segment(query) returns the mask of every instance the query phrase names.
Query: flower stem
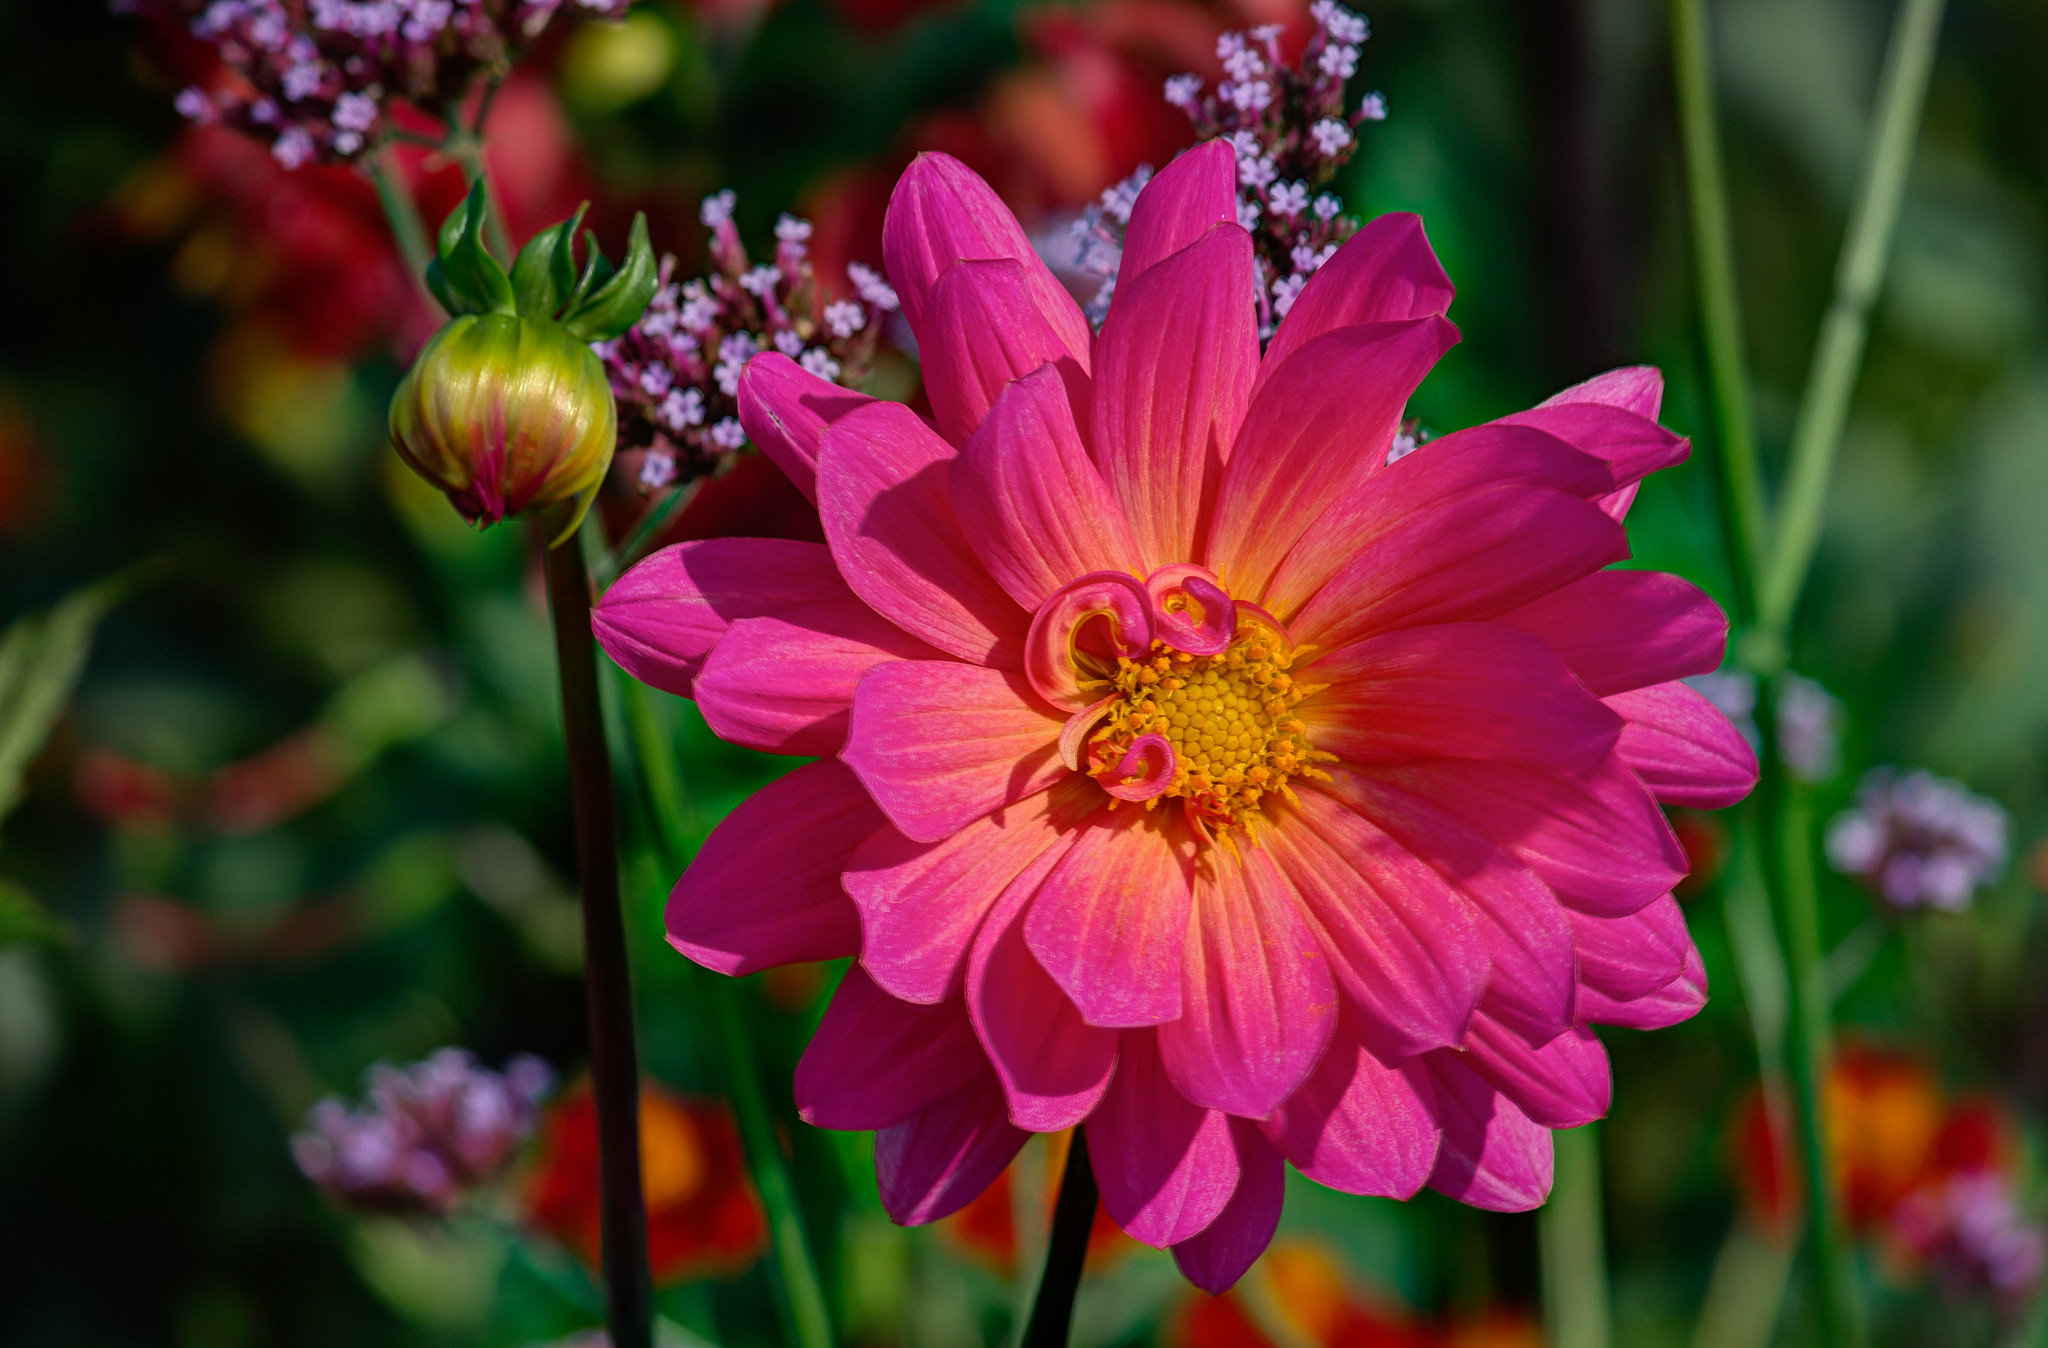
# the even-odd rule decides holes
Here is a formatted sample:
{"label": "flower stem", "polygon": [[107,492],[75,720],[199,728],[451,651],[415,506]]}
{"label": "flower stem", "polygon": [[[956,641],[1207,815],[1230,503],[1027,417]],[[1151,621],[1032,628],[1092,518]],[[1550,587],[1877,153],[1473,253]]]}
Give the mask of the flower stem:
{"label": "flower stem", "polygon": [[[750,1170],[769,1216],[777,1276],[777,1311],[792,1341],[802,1348],[831,1348],[833,1340],[822,1283],[813,1261],[793,1189],[756,1070],[750,1040],[730,979],[699,970],[698,982],[711,1006],[729,1095],[740,1127]],[[690,853],[688,811],[672,745],[650,690],[636,680],[622,679],[623,703],[642,783],[664,860],[670,872],[680,873]]]}
{"label": "flower stem", "polygon": [[1548,1201],[1540,1211],[1538,1229],[1547,1341],[1551,1348],[1609,1348],[1612,1338],[1604,1248],[1598,1125],[1554,1131],[1554,1184]]}
{"label": "flower stem", "polygon": [[616,1348],[652,1348],[652,1299],[639,1146],[639,1090],[629,965],[619,895],[616,798],[600,702],[590,615],[591,589],[579,538],[544,551],[562,697],[565,739],[573,798],[585,957],[586,1006],[600,1149],[603,1273],[611,1344]]}
{"label": "flower stem", "polygon": [[1739,618],[1753,618],[1756,579],[1762,570],[1767,512],[1758,467],[1734,266],[1733,247],[1714,98],[1710,43],[1703,0],[1671,0],[1671,14],[1676,93],[1688,192],[1698,303],[1718,447],[1719,488]]}
{"label": "flower stem", "polygon": [[1865,156],[1836,273],[1834,289],[1796,417],[1777,532],[1760,584],[1757,615],[1762,629],[1782,645],[1817,544],[1825,500],[1868,336],[1870,313],[1880,292],[1920,122],[1945,0],[1900,0],[1880,85],[1876,121]]}
{"label": "flower stem", "polygon": [[1098,1191],[1087,1153],[1084,1128],[1074,1129],[1055,1210],[1045,1267],[1035,1303],[1020,1348],[1065,1348],[1069,1338],[1073,1308],[1098,1201]]}
{"label": "flower stem", "polygon": [[462,166],[468,184],[484,180],[487,211],[485,225],[486,240],[491,250],[508,269],[516,257],[505,215],[494,185],[487,176],[484,155],[486,142],[484,125],[496,88],[495,84],[484,89],[474,126],[464,126],[459,103],[450,106],[444,118],[448,133],[442,144],[443,152]]}
{"label": "flower stem", "polygon": [[433,249],[412,197],[398,173],[388,145],[368,160],[368,172],[412,285],[433,312],[440,312],[440,305],[426,285],[425,274]]}

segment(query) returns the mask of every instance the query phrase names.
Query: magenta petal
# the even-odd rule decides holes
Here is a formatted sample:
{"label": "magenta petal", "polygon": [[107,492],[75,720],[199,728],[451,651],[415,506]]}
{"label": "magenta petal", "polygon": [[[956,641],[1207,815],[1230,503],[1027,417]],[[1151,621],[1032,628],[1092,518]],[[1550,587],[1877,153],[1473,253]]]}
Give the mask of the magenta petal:
{"label": "magenta petal", "polygon": [[1175,1090],[1158,1055],[1153,1031],[1141,1030],[1121,1034],[1117,1067],[1108,1091],[1086,1124],[1089,1155],[1104,1206],[1127,1235],[1161,1249],[1189,1239],[1218,1218],[1240,1180],[1237,1150],[1228,1115],[1194,1106]]}
{"label": "magenta petal", "polygon": [[800,1117],[814,1126],[847,1131],[883,1128],[899,1123],[984,1073],[988,1065],[963,1006],[957,999],[931,1006],[899,1001],[875,985],[857,964],[846,973],[794,1073],[794,1095]]}
{"label": "magenta petal", "polygon": [[1298,676],[1305,682],[1330,685],[1301,704],[1296,713],[1310,728],[1310,741],[1318,748],[1359,764],[1385,764],[1443,758],[1466,758],[1519,763],[1573,773],[1593,770],[1611,753],[1622,732],[1622,719],[1588,693],[1544,642],[1511,629],[1488,623],[1457,623],[1389,631],[1306,661]]}
{"label": "magenta petal", "polygon": [[1690,1018],[1704,1006],[1708,993],[1704,965],[1696,948],[1688,948],[1684,969],[1678,977],[1646,996],[1625,1002],[1612,1001],[1589,987],[1580,989],[1580,1012],[1587,1022],[1645,1030],[1665,1028]]}
{"label": "magenta petal", "polygon": [[1436,1080],[1439,1117],[1444,1133],[1430,1187],[1469,1205],[1492,1211],[1527,1211],[1544,1203],[1552,1183],[1552,1146],[1550,1130],[1532,1120],[1476,1072],[1454,1051],[1430,1053],[1425,1061]]}
{"label": "magenta petal", "polygon": [[1574,913],[1571,919],[1581,984],[1614,1001],[1628,1001],[1648,995],[1680,976],[1693,947],[1682,912],[1675,898],[1667,894],[1627,917],[1601,918]]}
{"label": "magenta petal", "polygon": [[1289,355],[1327,332],[1352,325],[1407,320],[1447,313],[1455,292],[1428,242],[1419,215],[1392,212],[1369,221],[1315,272],[1280,324],[1268,348],[1261,372],[1259,389]]}
{"label": "magenta petal", "polygon": [[823,433],[832,422],[875,399],[817,377],[780,352],[764,352],[742,366],[738,399],[739,419],[750,441],[775,463],[811,502],[816,503],[816,467]]}
{"label": "magenta petal", "polygon": [[682,954],[719,973],[743,975],[780,964],[838,958],[859,952],[859,918],[838,879],[850,853],[885,824],[865,792],[844,765],[828,760],[802,766],[757,792],[717,825],[675,886],[666,909],[669,940]]}
{"label": "magenta petal", "polygon": [[1120,571],[1100,571],[1083,574],[1067,582],[1038,608],[1028,629],[1023,658],[1025,674],[1035,692],[1053,706],[1071,713],[1101,704],[1099,687],[1082,688],[1075,655],[1080,651],[1111,658],[1143,656],[1150,650],[1155,636],[1153,603],[1147,588],[1136,576]]}
{"label": "magenta petal", "polygon": [[1021,606],[1034,611],[1061,587],[1077,577],[1097,571],[1141,571],[1138,548],[1120,505],[1115,501],[1082,442],[1065,387],[1056,368],[1044,364],[1001,391],[994,406],[961,451],[950,471],[950,497],[960,526],[993,577]]}
{"label": "magenta petal", "polygon": [[894,659],[935,660],[941,654],[897,628],[850,596],[840,603],[789,608],[776,616],[737,621],[707,662],[695,685],[696,698],[708,725],[722,739],[764,752],[817,757],[836,753],[845,740],[853,695],[862,675],[880,663]]}
{"label": "magenta petal", "polygon": [[1663,803],[1705,809],[1725,808],[1743,799],[1758,781],[1759,769],[1753,749],[1722,713],[1700,693],[1680,682],[1670,682],[1614,695],[1605,702],[1625,719],[1617,753]]}
{"label": "magenta petal", "polygon": [[1159,1028],[1158,1047],[1174,1085],[1193,1103],[1248,1118],[1264,1118],[1289,1097],[1322,1056],[1335,1024],[1336,992],[1330,969],[1291,884],[1261,848],[1246,849],[1241,863],[1219,848],[1195,874],[1193,917],[1186,945],[1181,1018]]}
{"label": "magenta petal", "polygon": [[1015,667],[1027,625],[1026,615],[990,576],[956,523],[946,485],[954,450],[904,405],[878,402],[844,416],[826,431],[820,456],[818,508],[832,554],[848,584],[865,602],[904,630],[953,655],[980,663]]}
{"label": "magenta petal", "polygon": [[1366,1049],[1347,1023],[1340,1026],[1322,1060],[1298,1090],[1261,1125],[1266,1135],[1303,1174],[1318,1183],[1343,1192],[1406,1199],[1422,1187],[1434,1168],[1439,1142],[1433,1079],[1420,1057],[1393,1068],[1386,1067]]}
{"label": "magenta petal", "polygon": [[883,251],[888,274],[899,295],[906,318],[922,343],[927,301],[935,281],[955,262],[974,259],[1011,259],[1023,265],[1039,312],[1071,353],[1082,354],[1090,350],[1091,332],[1078,306],[1038,256],[1020,224],[985,181],[952,156],[930,151],[919,156],[897,181],[884,222]]}
{"label": "magenta petal", "polygon": [[1617,368],[1591,378],[1551,396],[1541,405],[1547,407],[1578,403],[1594,403],[1618,407],[1654,421],[1660,413],[1663,382],[1661,371],[1655,366],[1631,366]]}
{"label": "magenta petal", "polygon": [[919,336],[922,379],[939,433],[955,445],[965,445],[1005,388],[1012,382],[1046,365],[1063,401],[1069,395],[1084,418],[1090,402],[1089,347],[1070,350],[1038,310],[1029,271],[1016,260],[1002,259],[957,262],[940,275],[933,289]]}
{"label": "magenta petal", "polygon": [[1304,347],[1277,368],[1270,353],[1261,368],[1260,387],[1231,450],[1218,490],[1216,517],[1207,553],[1210,564],[1240,595],[1259,596],[1291,548],[1326,509],[1382,465],[1410,397],[1437,360],[1459,339],[1456,327],[1440,317],[1359,325],[1333,330]]}
{"label": "magenta petal", "polygon": [[1102,1098],[1115,1064],[1119,1032],[1088,1025],[1072,1002],[1042,968],[1026,944],[1022,915],[1041,881],[1066,850],[1066,840],[1042,853],[1007,889],[974,941],[966,983],[968,1004],[976,1030],[1002,1082],[1012,1122],[1033,1131],[1057,1131],[1080,1124]]}
{"label": "magenta petal", "polygon": [[597,641],[622,669],[645,684],[685,697],[693,696],[693,685],[709,655],[735,620],[768,615],[794,606],[853,599],[826,548],[811,542],[731,538],[682,543],[657,551],[627,571],[606,590],[592,613],[592,628]]}
{"label": "magenta petal", "polygon": [[1142,189],[1129,216],[1117,275],[1120,284],[1130,282],[1158,263],[1201,238],[1213,225],[1237,223],[1237,177],[1235,155],[1229,142],[1219,139],[1202,143],[1180,155]]}
{"label": "magenta petal", "polygon": [[1491,968],[1479,1007],[1533,1044],[1545,1043],[1572,1024],[1577,983],[1572,928],[1552,891],[1505,849],[1443,810],[1378,778],[1339,767],[1324,790],[1376,824],[1435,869],[1466,896],[1477,913]]}
{"label": "magenta petal", "polygon": [[1235,638],[1240,609],[1208,569],[1185,562],[1157,569],[1145,578],[1145,587],[1150,595],[1157,638],[1173,649],[1195,655],[1217,655],[1226,652]]}
{"label": "magenta petal", "polygon": [[845,749],[841,755],[897,828],[914,840],[935,843],[1002,806],[1038,792],[1068,772],[1056,754],[1062,720],[1034,706],[1020,676],[946,661],[898,661],[875,666],[861,680],[855,693]]}
{"label": "magenta petal", "polygon": [[1438,873],[1358,814],[1304,781],[1299,806],[1273,809],[1260,839],[1291,883],[1321,932],[1338,985],[1361,1013],[1359,1033],[1382,1061],[1399,1062],[1428,1049],[1460,1043],[1486,981],[1488,958],[1470,902]]}
{"label": "magenta petal", "polygon": [[1558,402],[1555,398],[1534,409],[1502,418],[1498,424],[1538,427],[1611,464],[1619,488],[1598,502],[1616,520],[1624,519],[1642,478],[1657,470],[1683,462],[1689,453],[1690,441],[1658,425],[1653,418],[1620,407],[1594,401]]}
{"label": "magenta petal", "polygon": [[1661,810],[1633,773],[1615,759],[1583,779],[1508,765],[1446,759],[1440,763],[1373,769],[1368,774],[1434,805],[1506,847],[1556,892],[1567,907],[1600,916],[1625,916],[1671,890],[1687,871],[1685,855]]}
{"label": "magenta petal", "polygon": [[1191,907],[1191,875],[1196,847],[1183,826],[1164,810],[1154,813],[1126,806],[1077,831],[1072,846],[1040,886],[1024,923],[1026,940],[1039,961],[1092,1025],[1112,1027],[1156,1025],[1182,1015],[1182,965]]}
{"label": "magenta petal", "polygon": [[1608,1058],[1596,1034],[1578,1025],[1535,1049],[1482,1014],[1475,1016],[1465,1047],[1465,1063],[1511,1100],[1532,1121],[1548,1128],[1573,1128],[1606,1116],[1611,1103],[1612,1081]]}
{"label": "magenta petal", "polygon": [[1051,798],[1043,793],[978,819],[937,843],[919,843],[886,825],[855,851],[847,864],[842,883],[861,914],[862,964],[879,984],[896,997],[929,1004],[957,993],[975,933],[1005,887],[1057,840],[1048,807]]}
{"label": "magenta petal", "polygon": [[1186,1279],[1214,1296],[1230,1289],[1270,1244],[1283,1209],[1285,1189],[1285,1166],[1279,1153],[1265,1140],[1252,1120],[1234,1117],[1230,1121],[1240,1172],[1237,1187],[1221,1213],[1198,1234],[1173,1246],[1174,1260]]}
{"label": "magenta petal", "polygon": [[1095,351],[1094,453],[1105,480],[1123,506],[1148,569],[1197,559],[1206,516],[1226,455],[1242,423],[1259,358],[1253,301],[1254,275],[1250,235],[1234,224],[1221,225],[1116,291]]}
{"label": "magenta petal", "polygon": [[1596,572],[1499,617],[1497,621],[1544,639],[1592,693],[1600,697],[1719,669],[1725,652],[1728,621],[1724,613],[1703,591],[1676,576],[1650,571],[1608,570]]}
{"label": "magenta petal", "polygon": [[875,1165],[882,1201],[892,1220],[902,1225],[921,1225],[948,1216],[978,1196],[1008,1165],[1031,1135],[1008,1123],[1001,1090],[992,1072],[984,1072],[966,1085],[897,1124],[875,1133]]}

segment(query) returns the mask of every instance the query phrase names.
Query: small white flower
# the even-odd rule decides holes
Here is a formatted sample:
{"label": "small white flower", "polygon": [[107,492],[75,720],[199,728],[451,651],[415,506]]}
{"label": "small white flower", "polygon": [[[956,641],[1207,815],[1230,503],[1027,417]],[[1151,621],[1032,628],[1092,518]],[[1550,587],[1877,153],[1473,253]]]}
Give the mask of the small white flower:
{"label": "small white flower", "polygon": [[1300,216],[1307,208],[1309,197],[1307,183],[1299,181],[1290,183],[1282,181],[1274,184],[1268,194],[1268,204],[1271,210],[1279,215],[1291,218]]}
{"label": "small white flower", "polygon": [[841,299],[827,306],[823,315],[825,323],[834,336],[841,339],[852,337],[866,325],[866,314],[860,303]]}
{"label": "small white flower", "polygon": [[1246,113],[1258,113],[1272,102],[1274,94],[1271,84],[1264,80],[1254,79],[1233,84],[1226,84],[1220,92],[1224,100]]}
{"label": "small white flower", "polygon": [[363,139],[361,134],[353,131],[342,131],[334,134],[331,139],[332,146],[337,153],[348,156],[362,147]]}
{"label": "small white flower", "polygon": [[675,480],[677,471],[674,454],[664,449],[649,450],[642,462],[639,474],[640,485],[649,490],[659,490]]}
{"label": "small white flower", "polygon": [[650,364],[642,369],[637,380],[640,387],[648,396],[659,398],[670,390],[674,382],[674,373],[668,366],[660,364]]}
{"label": "small white flower", "polygon": [[774,334],[773,343],[776,349],[786,356],[794,357],[804,348],[804,339],[792,329],[785,329]]}
{"label": "small white flower", "polygon": [[785,243],[803,243],[811,238],[813,231],[813,224],[808,220],[785,213],[781,214],[775,227],[775,234],[778,240]]}
{"label": "small white flower", "polygon": [[1314,213],[1319,219],[1327,221],[1335,218],[1342,210],[1342,201],[1332,193],[1322,193],[1317,196],[1312,207]]}
{"label": "small white flower", "polygon": [[1248,230],[1256,228],[1261,218],[1261,208],[1257,200],[1239,199],[1237,211],[1239,225]]}
{"label": "small white flower", "polygon": [[1276,315],[1283,317],[1287,314],[1307,282],[1307,278],[1299,274],[1295,274],[1277,279],[1270,285],[1273,298],[1273,310]]}
{"label": "small white flower", "polygon": [[900,300],[895,291],[880,274],[858,261],[847,263],[847,273],[865,301],[883,311],[893,311],[898,307]]}
{"label": "small white flower", "polygon": [[189,120],[203,124],[212,123],[217,113],[211,98],[202,90],[195,86],[189,86],[179,92],[174,101],[174,108],[182,116]]}
{"label": "small white flower", "polygon": [[719,360],[741,365],[762,349],[760,342],[751,334],[744,332],[728,334],[721,342],[719,352]]}
{"label": "small white flower", "polygon": [[301,128],[294,126],[286,129],[272,145],[272,155],[285,169],[296,169],[312,158],[315,153],[315,146],[310,136]]}
{"label": "small white flower", "polygon": [[1332,118],[1325,118],[1315,123],[1310,129],[1310,134],[1320,153],[1326,157],[1335,156],[1352,143],[1353,135],[1351,128],[1342,121]]}
{"label": "small white flower", "polygon": [[1361,102],[1360,112],[1362,119],[1370,121],[1384,121],[1388,115],[1388,104],[1383,92],[1375,91],[1364,96]]}
{"label": "small white flower", "polygon": [[704,417],[703,393],[696,387],[680,389],[673,389],[667,394],[656,413],[656,418],[666,429],[678,433],[687,428],[701,424]]}
{"label": "small white flower", "polygon": [[687,297],[680,309],[678,317],[683,327],[690,332],[702,332],[709,328],[723,308],[721,302],[708,294],[695,282],[686,293]]}
{"label": "small white flower", "polygon": [[1193,107],[1200,93],[1203,82],[1199,75],[1185,73],[1172,76],[1165,81],[1164,96],[1167,103],[1185,110]]}
{"label": "small white flower", "polygon": [[375,97],[364,93],[347,92],[340,95],[336,100],[331,120],[336,127],[357,132],[367,131],[375,122],[377,115],[377,103]]}
{"label": "small white flower", "polygon": [[1346,45],[1326,46],[1318,58],[1318,65],[1323,74],[1338,79],[1348,79],[1356,73],[1359,53],[1357,47]]}
{"label": "small white flower", "polygon": [[714,368],[714,379],[722,393],[728,397],[737,397],[743,362],[726,360],[717,364]]}
{"label": "small white flower", "polygon": [[736,193],[730,189],[725,189],[705,197],[700,206],[700,221],[706,226],[715,230],[730,221],[736,202]]}
{"label": "small white flower", "polygon": [[802,367],[816,377],[829,381],[836,381],[842,370],[841,364],[831,356],[829,352],[820,347],[813,347],[803,352],[800,361]]}
{"label": "small white flower", "polygon": [[1239,161],[1264,156],[1264,146],[1255,134],[1247,130],[1239,130],[1232,133],[1228,138]]}
{"label": "small white flower", "polygon": [[323,77],[322,67],[314,60],[295,64],[286,69],[281,79],[282,89],[287,99],[299,102],[317,92]]}
{"label": "small white flower", "polygon": [[1310,7],[1310,13],[1333,41],[1351,44],[1364,43],[1369,37],[1369,26],[1366,20],[1333,0],[1316,0]]}
{"label": "small white flower", "polygon": [[709,429],[708,436],[717,447],[728,450],[737,450],[745,444],[747,439],[744,429],[735,418],[725,417]]}
{"label": "small white flower", "polygon": [[1253,157],[1240,160],[1238,165],[1239,179],[1242,185],[1255,189],[1263,189],[1274,180],[1277,174],[1277,169],[1272,159],[1263,157]]}
{"label": "small white flower", "polygon": [[783,274],[780,268],[766,264],[755,266],[740,276],[739,283],[742,288],[758,298],[767,298],[782,279]]}

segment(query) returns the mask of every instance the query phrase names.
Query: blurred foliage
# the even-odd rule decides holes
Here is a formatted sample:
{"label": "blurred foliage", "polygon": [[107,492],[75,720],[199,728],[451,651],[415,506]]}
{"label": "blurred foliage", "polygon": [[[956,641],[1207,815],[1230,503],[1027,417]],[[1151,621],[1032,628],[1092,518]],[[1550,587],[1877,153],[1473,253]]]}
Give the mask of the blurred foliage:
{"label": "blurred foliage", "polygon": [[[46,611],[119,568],[161,555],[161,577],[105,620],[75,701],[39,754],[0,723],[0,798],[25,768],[0,867],[0,1342],[32,1345],[531,1344],[594,1324],[598,1294],[569,1254],[511,1233],[509,1208],[434,1228],[343,1217],[296,1173],[284,1141],[314,1098],[353,1089],[366,1065],[463,1043],[493,1065],[524,1049],[575,1077],[583,1057],[570,828],[534,540],[513,526],[473,534],[388,451],[381,412],[409,348],[404,313],[346,328],[340,273],[306,266],[379,238],[373,198],[226,192],[169,109],[176,85],[141,25],[94,4],[0,3],[0,165],[16,205],[0,221],[16,297],[0,339],[0,619]],[[2013,811],[2016,862],[1968,916],[1885,920],[1840,876],[1825,891],[1829,944],[1864,931],[1838,1010],[1850,1032],[1917,1052],[1950,1088],[1992,1092],[2024,1121],[2023,1190],[2039,1207],[2038,1142],[2048,1091],[2047,933],[2027,858],[2048,818],[2048,87],[2048,9],[2034,0],[1954,0],[1894,261],[1793,659],[1849,705],[1843,772],[1818,790],[1825,820],[1871,763],[1917,764],[1960,778]],[[1167,142],[1097,98],[1103,69],[1173,69],[1175,23],[1200,35],[1251,11],[964,0],[915,12],[878,0],[643,4],[624,25],[553,36],[535,64],[557,96],[504,104],[561,191],[596,191],[601,231],[646,207],[660,248],[695,256],[697,196],[730,185],[750,243],[786,208],[814,215],[821,257],[870,259],[888,184],[916,147],[946,146],[982,166],[1028,217],[1073,206]],[[1362,79],[1392,105],[1339,188],[1354,209],[1420,211],[1454,281],[1464,336],[1413,409],[1438,432],[1514,410],[1609,364],[1652,360],[1668,371],[1667,424],[1704,435],[1660,6],[1622,0],[1382,0]],[[1874,0],[1720,0],[1715,4],[1740,264],[1767,458],[1783,445],[1830,276],[1890,8]],[[1736,1210],[1727,1121],[1755,1078],[1756,1042],[1716,883],[1705,875],[1687,908],[1715,993],[1701,1017],[1655,1036],[1607,1031],[1617,1090],[1603,1142],[1617,1343],[1684,1344]],[[742,990],[837,1314],[856,1343],[997,1343],[1029,1289],[960,1230],[898,1231],[880,1212],[864,1139],[796,1123],[786,1083],[835,974],[815,969],[749,980]],[[1339,1196],[1293,1179],[1282,1243],[1330,1251],[1355,1301],[1446,1324],[1535,1304],[1534,1218],[1486,1216],[1427,1194],[1408,1205]],[[666,875],[633,817],[625,872],[647,1069],[686,1092],[719,1089],[694,973],[661,939]],[[1083,1287],[1080,1342],[1184,1340],[1192,1298],[1162,1256],[1125,1245]],[[1647,484],[1629,522],[1638,561],[1726,591],[1704,456]],[[664,699],[699,833],[789,764],[718,743],[687,704]],[[1866,1259],[1880,1345],[1991,1343],[1990,1315],[1888,1271]],[[662,1294],[670,1341],[776,1342],[765,1270]],[[1029,1247],[1048,1172],[1036,1145],[1013,1172],[1012,1251]],[[1257,1321],[1278,1275],[1270,1258],[1239,1297]],[[1082,23],[1080,47],[1046,39],[1046,15]],[[1796,1281],[1781,1340],[1805,1341]]]}

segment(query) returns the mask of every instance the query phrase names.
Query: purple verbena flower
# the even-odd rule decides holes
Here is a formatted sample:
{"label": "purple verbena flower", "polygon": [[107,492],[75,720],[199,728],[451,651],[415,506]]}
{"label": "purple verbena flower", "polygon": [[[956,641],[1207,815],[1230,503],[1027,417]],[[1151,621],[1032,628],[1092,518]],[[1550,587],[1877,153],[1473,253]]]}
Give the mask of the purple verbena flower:
{"label": "purple verbena flower", "polygon": [[1902,774],[1891,768],[1877,768],[1867,774],[1858,791],[1857,804],[1831,821],[1824,841],[1829,862],[1839,871],[1859,879],[1890,906],[1904,911],[1928,907],[1954,913],[1966,909],[1977,888],[1997,878],[2007,859],[2007,813],[1995,802],[1974,794],[1961,785],[1919,769]]}
{"label": "purple verbena flower", "polygon": [[2009,1181],[2000,1174],[1982,1172],[1951,1175],[1902,1199],[1890,1218],[1893,1234],[1912,1255],[1933,1265],[1960,1289],[1985,1289],[2010,1308],[2025,1302],[2039,1286],[2048,1252],[2048,1241],[2041,1228],[2020,1215]]}

